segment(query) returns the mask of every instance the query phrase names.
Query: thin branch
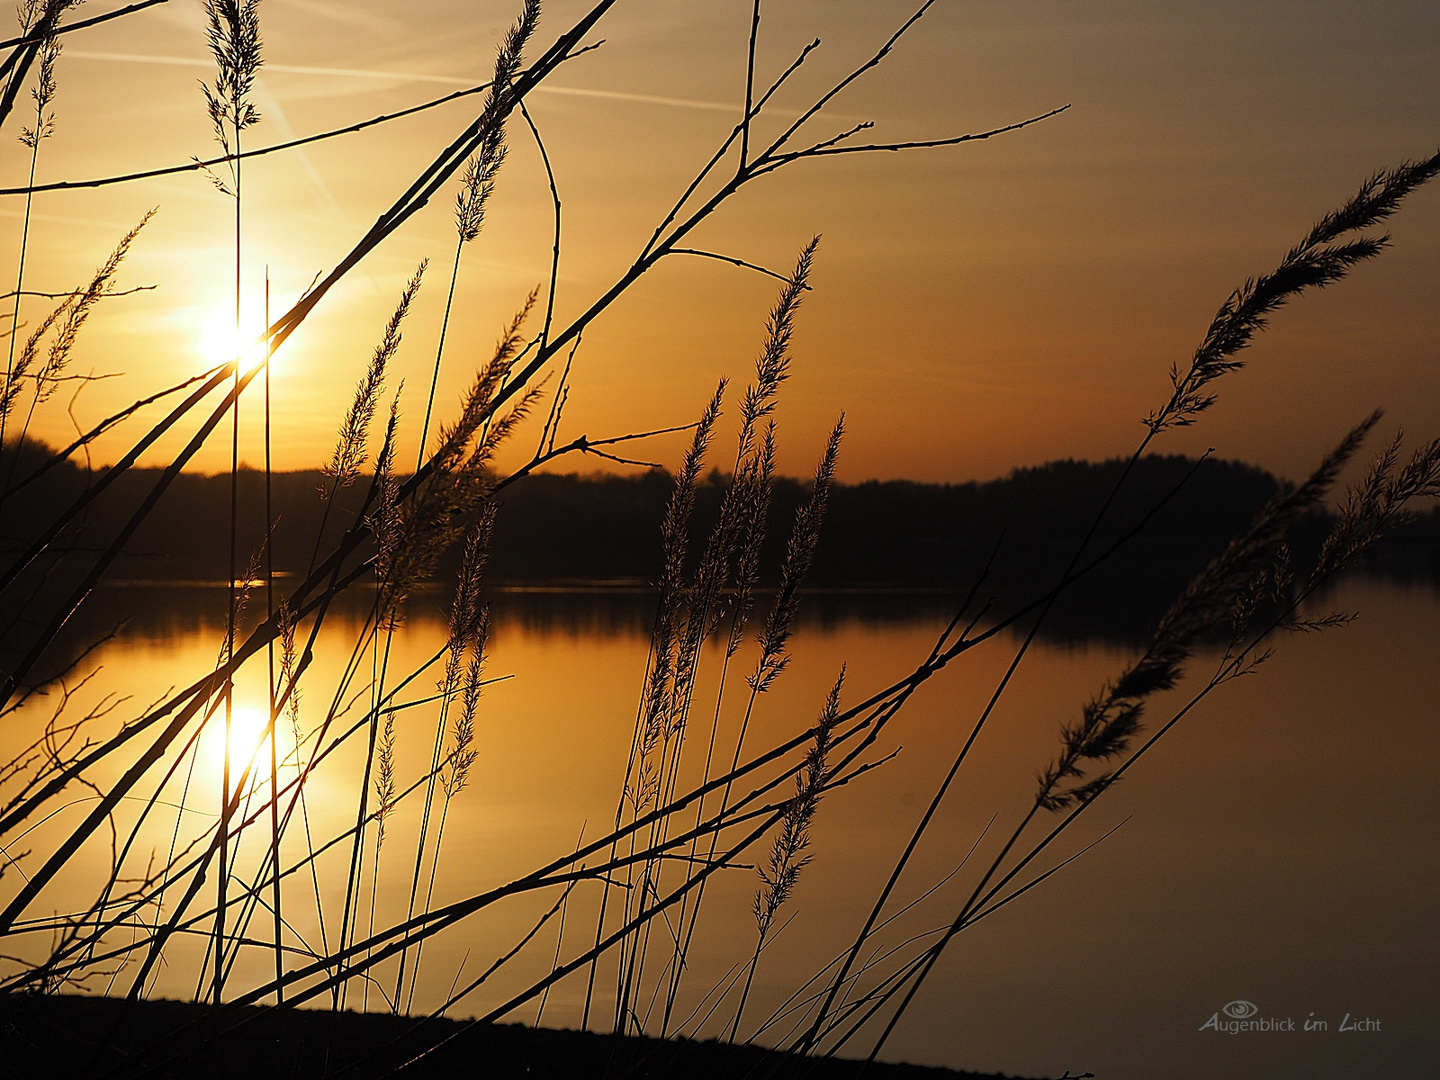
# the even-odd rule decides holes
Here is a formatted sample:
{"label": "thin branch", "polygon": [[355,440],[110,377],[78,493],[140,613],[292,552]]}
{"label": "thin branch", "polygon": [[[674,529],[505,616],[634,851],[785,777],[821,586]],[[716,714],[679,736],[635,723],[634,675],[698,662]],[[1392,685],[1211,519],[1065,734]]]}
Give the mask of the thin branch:
{"label": "thin branch", "polygon": [[907,19],[869,60],[854,70],[819,98],[772,143],[757,160],[768,159],[791,139],[805,123],[819,113],[835,97],[864,74],[875,67],[885,58],[896,43],[917,22],[924,16],[936,0],[925,0],[924,4]]}
{"label": "thin branch", "polygon": [[739,169],[743,170],[747,164],[749,151],[750,124],[753,118],[753,101],[756,49],[761,17],[761,0],[754,0],[752,20],[748,44],[744,117],[741,123],[741,144],[739,156]]}
{"label": "thin branch", "polygon": [[[141,0],[124,8],[119,9],[68,25],[56,28],[50,32],[50,36],[58,36],[116,19],[168,1],[169,0]],[[25,35],[0,42],[0,49],[30,44],[43,41],[46,35],[37,29]]]}
{"label": "thin branch", "polygon": [[[686,248],[670,248],[668,254],[683,254],[708,258],[728,263],[738,267],[750,269],[787,283],[791,280],[788,276],[774,271],[762,266],[734,257],[698,249]],[[812,287],[804,283],[801,287],[804,291],[811,291]]]}
{"label": "thin branch", "polygon": [[968,142],[985,140],[995,136],[1024,128],[1059,114],[1069,109],[1072,105],[1066,104],[1025,120],[981,132],[940,139],[852,146],[834,145],[840,140],[851,136],[870,125],[860,125],[830,139],[801,150],[768,158],[767,164],[755,171],[757,175],[774,170],[792,161],[823,156],[881,151],[896,151],[956,145]]}
{"label": "thin branch", "polygon": [[661,467],[652,463],[628,460],[600,451],[597,447],[613,445],[661,435],[693,430],[698,424],[689,424],[598,440],[590,440],[583,435],[569,443],[559,447],[554,447],[534,457],[525,465],[496,484],[494,491],[498,491],[532,473],[534,469],[554,459],[573,452],[590,453],[623,463],[653,467]]}
{"label": "thin branch", "polygon": [[[674,221],[694,193],[719,163],[736,139],[743,134],[743,119],[714,153],[711,158],[692,180],[680,197],[657,226],[642,253],[642,258],[649,253],[665,231]],[[820,43],[818,37],[806,45],[798,56],[773,84],[749,113],[750,118],[758,115],[770,98],[789,77],[802,66],[809,55]]]}
{"label": "thin branch", "polygon": [[218,367],[194,376],[182,382],[140,400],[108,418],[78,438],[64,449],[50,456],[43,465],[17,484],[0,494],[0,502],[21,490],[52,468],[61,464],[77,450],[91,442],[108,430],[143,408],[164,398],[187,388],[200,381],[211,377],[220,371]]}
{"label": "thin branch", "polygon": [[[54,299],[84,295],[85,290],[74,290],[62,292],[48,292],[29,290],[12,291],[0,294],[0,300],[10,299],[19,296],[29,296]],[[144,291],[151,291],[157,289],[159,285],[142,285],[123,290],[112,291],[104,293],[102,298],[118,297]],[[153,0],[153,2],[165,2],[165,0]]]}
{"label": "thin branch", "polygon": [[[485,83],[453,92],[408,108],[311,135],[264,147],[202,160],[197,159],[185,164],[81,181],[62,181],[26,187],[0,188],[0,196],[59,190],[95,188],[133,181],[202,170],[246,159],[260,157],[355,132],[432,109],[459,99],[489,90],[492,82]],[[602,43],[597,43],[573,49],[564,59],[569,60],[600,47]],[[162,3],[168,0],[148,0],[148,3]]]}
{"label": "thin branch", "polygon": [[539,341],[542,349],[548,343],[555,307],[562,234],[562,204],[550,159],[537,126],[530,115],[522,98],[518,104],[522,116],[530,130],[538,148],[545,170],[552,198],[554,217],[554,227],[551,270],[546,309]]}

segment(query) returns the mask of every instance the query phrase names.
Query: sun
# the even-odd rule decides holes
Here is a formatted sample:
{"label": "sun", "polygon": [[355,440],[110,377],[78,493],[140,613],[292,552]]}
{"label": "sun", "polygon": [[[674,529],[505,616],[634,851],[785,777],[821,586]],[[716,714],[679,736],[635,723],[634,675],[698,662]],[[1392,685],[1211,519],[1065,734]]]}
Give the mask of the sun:
{"label": "sun", "polygon": [[[265,362],[265,345],[259,341],[265,330],[263,317],[252,317],[243,311],[240,326],[236,325],[233,308],[228,309],[218,306],[205,310],[201,317],[196,350],[209,367],[230,363],[237,355],[242,357],[242,370],[249,372]],[[276,359],[271,357],[272,373],[279,370]]]}

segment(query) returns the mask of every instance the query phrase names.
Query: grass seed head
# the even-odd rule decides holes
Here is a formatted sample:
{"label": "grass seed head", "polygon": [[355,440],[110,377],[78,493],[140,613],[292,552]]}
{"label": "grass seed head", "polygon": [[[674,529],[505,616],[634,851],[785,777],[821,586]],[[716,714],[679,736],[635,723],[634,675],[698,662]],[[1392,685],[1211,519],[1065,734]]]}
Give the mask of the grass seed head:
{"label": "grass seed head", "polygon": [[333,489],[352,484],[367,459],[366,443],[388,367],[397,352],[402,339],[401,327],[421,283],[427,262],[423,260],[404,290],[397,306],[386,326],[381,342],[373,353],[365,374],[358,383],[349,409],[341,426],[335,450],[324,472],[333,479]]}

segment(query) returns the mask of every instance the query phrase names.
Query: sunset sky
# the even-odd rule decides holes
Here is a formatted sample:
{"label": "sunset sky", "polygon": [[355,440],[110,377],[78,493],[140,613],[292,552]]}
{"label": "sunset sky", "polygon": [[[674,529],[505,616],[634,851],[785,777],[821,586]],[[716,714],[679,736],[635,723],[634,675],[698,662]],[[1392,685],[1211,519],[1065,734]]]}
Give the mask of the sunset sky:
{"label": "sunset sky", "polygon": [[[694,237],[694,245],[784,270],[813,233],[824,235],[780,413],[782,472],[808,473],[837,414],[849,415],[841,479],[976,480],[1059,457],[1107,458],[1134,448],[1143,416],[1167,396],[1169,364],[1186,361],[1218,304],[1244,277],[1270,269],[1311,223],[1374,172],[1440,146],[1440,6],[1432,2],[938,2],[887,59],[808,127],[819,140],[867,118],[881,141],[949,136],[999,126],[1069,103],[1067,113],[983,144],[800,163],[746,188]],[[557,320],[582,312],[629,264],[671,202],[739,118],[750,0],[621,0],[592,35],[604,46],[563,66],[528,102],[555,167],[566,216]],[[1417,193],[1393,221],[1394,249],[1343,283],[1281,312],[1198,428],[1168,436],[1158,449],[1186,453],[1209,447],[1295,477],[1375,405],[1417,437],[1440,436],[1440,188]],[[91,190],[35,196],[26,288],[76,288],[147,209],[160,208],[120,274],[119,287],[159,286],[104,303],[82,335],[73,370],[123,376],[87,385],[72,410],[84,425],[218,360],[232,306],[231,202],[194,173]],[[260,6],[266,61],[254,97],[264,119],[246,135],[252,148],[399,109],[488,78],[496,43],[519,4],[494,0],[265,0]],[[777,282],[718,262],[676,255],[651,273],[584,335],[561,437],[601,437],[691,421],[722,374],[747,380]],[[212,78],[199,0],[175,1],[63,39],[55,136],[41,144],[37,181],[88,178],[171,164],[215,153],[198,81]],[[479,107],[476,97],[245,167],[245,303],[258,321],[267,264],[276,314],[343,254]],[[412,460],[454,252],[453,185],[336,289],[276,359],[276,466],[314,467],[327,457],[352,389],[406,280],[423,257],[433,260],[398,361]],[[464,254],[439,398],[443,418],[525,293],[548,275],[551,202],[535,144],[517,115],[488,222]],[[762,23],[757,76],[765,84],[814,36],[823,41],[760,131],[772,131],[869,54],[910,14],[916,0],[769,0]],[[11,289],[25,198],[0,198],[0,264]],[[589,4],[550,0],[530,55],[539,55]],[[34,426],[50,442],[73,436],[65,389]],[[24,184],[30,154],[13,140],[0,159],[3,186]],[[228,439],[215,439],[198,464],[215,471],[228,463]],[[636,454],[674,465],[680,445],[673,437]],[[242,457],[260,462],[252,393]],[[521,435],[506,461],[527,457],[539,433]],[[22,97],[5,137],[30,120]],[[22,322],[43,316],[42,301],[26,299]],[[162,464],[179,443],[169,441],[146,461]],[[109,441],[95,460],[113,460],[122,444]],[[113,6],[90,0],[83,17]]]}

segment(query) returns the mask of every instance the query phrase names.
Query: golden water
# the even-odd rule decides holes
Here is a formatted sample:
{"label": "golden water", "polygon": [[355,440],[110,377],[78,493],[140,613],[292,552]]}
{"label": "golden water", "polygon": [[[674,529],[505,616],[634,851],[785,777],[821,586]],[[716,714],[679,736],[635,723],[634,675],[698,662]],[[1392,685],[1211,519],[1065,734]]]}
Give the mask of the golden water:
{"label": "golden water", "polygon": [[[888,1044],[885,1057],[1034,1076],[1091,1071],[1102,1077],[1422,1076],[1437,1058],[1437,935],[1440,710],[1433,682],[1440,665],[1440,606],[1434,593],[1355,578],[1327,602],[1363,613],[1351,628],[1286,641],[1257,674],[1218,690],[1096,806],[1037,868],[1047,868],[1119,825],[1118,831],[1028,895],[958,936]],[[491,639],[489,674],[514,676],[484,691],[471,784],[450,805],[433,903],[450,903],[516,877],[606,830],[614,817],[648,647],[645,597],[500,597]],[[814,831],[813,861],[777,923],[796,915],[761,958],[741,1034],[748,1034],[852,936],[930,795],[1015,650],[1008,635],[968,655],[922,690],[891,725],[873,757],[901,748],[895,760],[822,801]],[[1133,648],[1103,641],[1050,643],[1040,639],[981,738],[897,895],[909,901],[952,869],[998,814],[968,866],[921,908],[896,923],[887,941],[947,922],[1024,808],[1063,723],[1123,665]],[[795,634],[791,669],[759,704],[746,745],[759,750],[809,726],[843,662],[849,703],[895,680],[924,656],[945,621],[940,605],[850,608],[832,599]],[[167,591],[163,618],[133,590],[111,590],[99,599],[119,611],[144,605],[152,612],[93,657],[102,672],[76,695],[73,709],[113,692],[131,697],[107,719],[115,723],[209,668],[222,637],[213,591]],[[559,896],[556,891],[499,904],[426,944],[413,1009],[430,1009],[508,950]],[[726,871],[710,887],[676,1016],[681,1019],[754,948],[753,870]],[[204,832],[217,812],[224,735],[218,715],[144,827],[129,870]],[[373,926],[379,929],[406,916],[420,795],[413,795],[390,818],[380,858]],[[364,742],[354,738],[307,787],[308,830],[316,842],[353,824]],[[549,971],[557,942],[553,920],[513,962],[453,1008],[451,1015],[479,1015]],[[343,611],[330,621],[302,693],[302,729],[319,722],[359,622]],[[32,905],[31,915],[86,907],[110,857],[106,830]],[[440,611],[420,602],[392,640],[388,672],[410,671],[444,642]],[[153,996],[195,995],[209,923],[170,945]],[[427,766],[436,716],[429,706],[397,714],[397,764],[402,787]],[[234,772],[264,724],[263,662],[236,691],[231,741]],[[284,905],[291,944],[320,947],[315,881],[305,872],[286,879]],[[344,899],[348,841],[320,859],[316,877],[332,947]],[[1260,1018],[1292,1019],[1298,1032],[1218,1032],[1201,1026],[1233,1000],[1254,1002]],[[43,852],[94,803],[77,787],[54,805],[67,807],[7,850]],[[583,885],[571,896],[562,959],[593,942],[598,886]],[[578,1025],[586,981],[578,972],[548,995],[544,1024]],[[716,692],[713,662],[697,689],[687,756],[698,770]],[[347,988],[348,1007],[384,1008],[396,976],[393,962]],[[228,995],[264,982],[274,970],[271,952],[246,948],[227,979]],[[6,722],[0,751],[20,744],[54,709],[54,694]],[[728,759],[743,698],[744,652],[727,692],[720,746]],[[601,963],[592,1026],[613,1023],[615,965]],[[361,937],[369,924],[374,830],[369,831],[359,915]],[[640,1013],[668,953],[656,923]],[[236,870],[252,868],[269,824],[244,842]],[[287,863],[305,850],[299,819],[285,840]],[[86,988],[123,992],[132,977],[125,970]],[[733,993],[700,1034],[715,1035],[732,1013]],[[1151,710],[1157,719],[1187,698],[1184,686]],[[255,914],[249,936],[269,941],[270,915]],[[1380,1031],[1339,1030],[1346,1018],[1380,1021]],[[402,701],[434,692],[428,675]],[[11,896],[19,878],[7,873],[0,892]],[[512,1017],[534,1020],[535,1002]]]}

